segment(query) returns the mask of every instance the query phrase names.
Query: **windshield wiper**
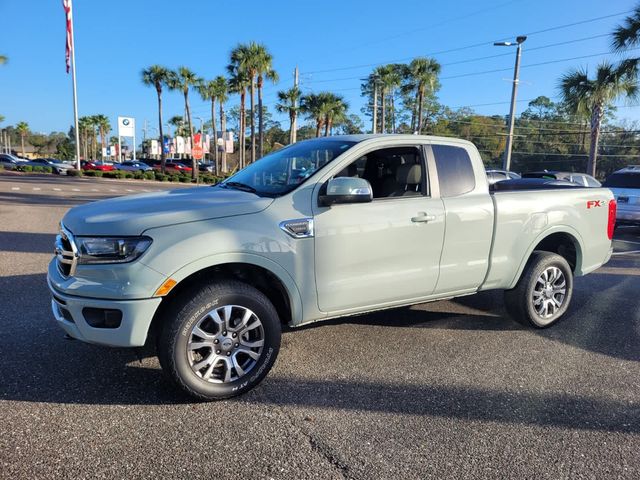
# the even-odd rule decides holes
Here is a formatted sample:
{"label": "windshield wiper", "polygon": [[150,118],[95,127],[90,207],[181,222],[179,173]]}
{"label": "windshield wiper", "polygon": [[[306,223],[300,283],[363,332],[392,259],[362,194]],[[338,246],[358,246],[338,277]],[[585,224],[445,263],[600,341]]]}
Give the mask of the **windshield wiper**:
{"label": "windshield wiper", "polygon": [[247,184],[241,182],[231,181],[228,181],[221,183],[220,186],[234,188],[243,191],[245,191],[256,194],[257,190],[253,187]]}

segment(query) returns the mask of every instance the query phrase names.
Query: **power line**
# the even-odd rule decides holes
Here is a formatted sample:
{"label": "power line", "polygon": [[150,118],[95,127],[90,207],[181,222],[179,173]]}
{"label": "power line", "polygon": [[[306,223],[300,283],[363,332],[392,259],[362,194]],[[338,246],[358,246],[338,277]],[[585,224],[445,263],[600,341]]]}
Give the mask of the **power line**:
{"label": "power line", "polygon": [[501,4],[479,10],[460,16],[443,20],[430,25],[411,30],[386,37],[379,38],[373,41],[372,41],[358,45],[346,50],[342,49],[341,51],[352,51],[364,47],[381,43],[415,33],[422,31],[433,29],[451,22],[464,19],[493,10],[495,10],[516,2],[518,0],[510,0]]}
{"label": "power line", "polygon": [[[525,35],[529,36],[533,35],[575,26],[593,22],[618,16],[628,14],[635,10],[628,10],[622,12],[601,16],[548,28],[537,31],[526,33]],[[382,65],[388,63],[396,63],[415,58],[416,57],[406,57],[399,59],[386,62],[356,65],[311,71],[306,72],[312,74],[347,70]],[[455,52],[487,45],[495,43],[496,39],[490,40],[454,48],[427,53],[419,56],[432,56]],[[522,34],[518,33],[503,37],[497,40],[505,40]]]}
{"label": "power line", "polygon": [[[528,68],[563,62],[576,60],[611,54],[611,52],[601,52],[601,53],[578,56],[535,63],[534,64],[522,65],[521,69]],[[459,78],[480,75],[491,73],[507,71],[512,71],[512,68],[505,68],[499,69],[488,70],[480,72],[471,72],[464,74],[455,75],[446,77],[440,77],[441,80]],[[629,49],[626,51],[632,51],[640,49],[640,46],[635,48]]]}
{"label": "power line", "polygon": [[[527,52],[565,45],[598,38],[607,37],[610,35],[608,34],[602,34],[561,42],[557,42],[532,48],[528,48]],[[445,67],[450,66],[469,63],[484,60],[508,56],[513,56],[513,52],[507,52],[505,53],[497,54],[480,57],[466,59],[458,61],[441,64],[441,67]],[[358,75],[358,76],[316,80],[312,79],[307,81],[314,84],[321,83],[325,83],[337,81],[353,80],[360,79],[362,75]],[[510,68],[503,70],[512,70]],[[443,77],[444,79],[448,77]]]}

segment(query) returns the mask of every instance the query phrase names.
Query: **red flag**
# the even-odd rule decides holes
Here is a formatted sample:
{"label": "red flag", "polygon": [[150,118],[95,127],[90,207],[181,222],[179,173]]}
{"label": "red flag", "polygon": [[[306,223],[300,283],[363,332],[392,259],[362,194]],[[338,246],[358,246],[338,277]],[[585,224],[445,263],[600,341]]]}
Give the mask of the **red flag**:
{"label": "red flag", "polygon": [[66,72],[69,73],[71,61],[71,55],[73,47],[73,41],[72,39],[73,35],[72,30],[73,26],[72,17],[72,0],[62,0],[63,6],[65,12],[66,20],[66,51],[65,55],[66,61]]}

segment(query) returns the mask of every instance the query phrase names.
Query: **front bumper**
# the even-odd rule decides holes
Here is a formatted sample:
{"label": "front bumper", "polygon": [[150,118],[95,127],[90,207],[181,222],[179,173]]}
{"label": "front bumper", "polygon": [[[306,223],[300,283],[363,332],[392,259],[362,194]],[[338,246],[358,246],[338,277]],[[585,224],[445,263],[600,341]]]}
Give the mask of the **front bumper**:
{"label": "front bumper", "polygon": [[[116,347],[134,347],[144,345],[152,319],[162,299],[156,298],[137,300],[109,300],[72,296],[64,294],[54,288],[49,280],[48,284],[52,295],[51,306],[56,323],[71,337],[90,343],[98,344]],[[109,309],[121,310],[122,314],[121,324],[116,328],[95,328],[88,324],[82,311],[86,308]]]}

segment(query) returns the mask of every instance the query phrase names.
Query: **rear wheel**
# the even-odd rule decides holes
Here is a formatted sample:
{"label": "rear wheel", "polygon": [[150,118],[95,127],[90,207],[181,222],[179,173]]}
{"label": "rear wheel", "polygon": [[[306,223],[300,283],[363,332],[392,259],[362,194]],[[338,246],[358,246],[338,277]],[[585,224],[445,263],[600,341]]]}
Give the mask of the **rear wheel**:
{"label": "rear wheel", "polygon": [[557,322],[567,310],[571,300],[573,287],[573,276],[570,266],[564,258],[556,254],[543,251],[535,251],[529,260],[519,280],[514,289],[505,291],[505,304],[508,311],[513,318],[521,323],[539,328],[546,328]]}
{"label": "rear wheel", "polygon": [[255,288],[237,281],[227,281],[201,286],[190,298],[179,301],[166,314],[158,341],[158,354],[163,370],[176,385],[190,395],[201,400],[212,400],[228,398],[244,393],[257,385],[267,374],[275,362],[280,347],[281,327],[277,312],[267,297]]}

